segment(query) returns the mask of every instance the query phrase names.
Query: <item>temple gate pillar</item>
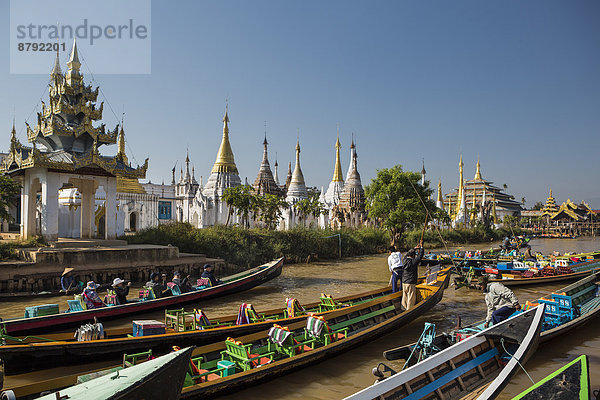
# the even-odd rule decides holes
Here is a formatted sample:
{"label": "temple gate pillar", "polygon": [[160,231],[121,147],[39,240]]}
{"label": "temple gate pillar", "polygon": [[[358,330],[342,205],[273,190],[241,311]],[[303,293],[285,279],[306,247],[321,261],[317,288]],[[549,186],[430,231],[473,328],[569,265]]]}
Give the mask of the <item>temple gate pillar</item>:
{"label": "temple gate pillar", "polygon": [[32,179],[32,178],[30,173],[26,173],[23,180],[23,185],[21,193],[21,239],[27,239],[36,236],[36,199],[39,186],[39,179]]}
{"label": "temple gate pillar", "polygon": [[58,174],[48,173],[41,182],[41,234],[47,240],[57,240],[59,231],[58,216],[59,212],[58,207],[58,191],[60,187],[60,180]]}
{"label": "temple gate pillar", "polygon": [[105,204],[105,240],[116,239],[116,220],[117,216],[116,199],[116,178],[112,177],[107,177],[104,186],[105,191],[106,195]]}
{"label": "temple gate pillar", "polygon": [[80,232],[81,238],[93,238],[94,234],[95,200],[95,194],[97,187],[97,183],[92,180],[80,179],[77,185],[81,194],[81,207],[80,211],[81,217],[81,225]]}

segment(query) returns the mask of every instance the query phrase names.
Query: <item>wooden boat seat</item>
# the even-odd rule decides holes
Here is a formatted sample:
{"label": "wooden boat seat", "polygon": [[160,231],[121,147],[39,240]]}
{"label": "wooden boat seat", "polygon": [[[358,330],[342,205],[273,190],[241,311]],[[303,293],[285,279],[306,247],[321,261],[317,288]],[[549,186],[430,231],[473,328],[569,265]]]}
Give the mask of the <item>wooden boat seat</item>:
{"label": "wooden boat seat", "polygon": [[228,359],[236,364],[237,367],[244,371],[267,364],[273,361],[274,351],[269,351],[263,354],[253,353],[250,352],[252,344],[245,345],[241,342],[235,340],[231,338],[227,338],[225,342],[226,346],[226,350],[221,352],[221,359],[224,360]]}
{"label": "wooden boat seat", "polygon": [[67,300],[70,312],[80,311],[84,311],[86,308],[83,307],[84,305],[85,307],[85,303],[84,303],[82,307],[82,304],[83,303],[78,300]]}
{"label": "wooden boat seat", "polygon": [[290,331],[287,327],[282,327],[276,324],[275,323],[268,333],[269,339],[269,351],[272,347],[277,353],[290,357],[308,351],[313,350],[315,338],[312,338],[307,341],[299,342]]}
{"label": "wooden boat seat", "polygon": [[122,363],[123,368],[131,367],[132,366],[136,365],[140,362],[146,361],[150,360],[154,358],[152,355],[152,350],[147,351],[139,353],[131,354],[132,355],[124,354],[123,357],[123,365]]}
{"label": "wooden boat seat", "polygon": [[194,287],[195,290],[201,290],[212,287],[212,283],[211,283],[210,279],[206,278],[198,278]]}
{"label": "wooden boat seat", "polygon": [[148,287],[144,287],[143,289],[139,291],[139,296],[138,296],[140,301],[143,301],[156,299],[155,293],[154,293],[153,289]]}
{"label": "wooden boat seat", "polygon": [[304,342],[309,343],[313,349],[317,341],[326,346],[336,341],[347,337],[349,328],[345,327],[337,328],[330,327],[325,319],[320,316],[315,315],[307,317],[307,326],[304,331]]}
{"label": "wooden boat seat", "polygon": [[302,305],[301,305],[297,299],[293,298],[286,298],[286,308],[284,312],[286,318],[297,317],[295,316],[305,315],[306,311]]}
{"label": "wooden boat seat", "polygon": [[347,305],[340,303],[336,302],[331,295],[324,294],[322,293],[320,297],[319,312],[323,312],[330,311],[338,309]]}
{"label": "wooden boat seat", "polygon": [[494,347],[491,349],[473,359],[472,359],[461,365],[430,383],[415,391],[406,397],[404,397],[404,400],[416,400],[427,397],[430,394],[444,386],[469,371],[478,367],[482,364],[498,355],[498,349]]}

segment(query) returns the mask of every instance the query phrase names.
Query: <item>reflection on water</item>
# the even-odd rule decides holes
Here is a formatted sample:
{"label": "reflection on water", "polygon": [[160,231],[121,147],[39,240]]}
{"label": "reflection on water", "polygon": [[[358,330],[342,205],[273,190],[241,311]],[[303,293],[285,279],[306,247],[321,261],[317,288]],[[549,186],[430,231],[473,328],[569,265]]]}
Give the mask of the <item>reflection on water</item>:
{"label": "reflection on water", "polygon": [[[325,399],[339,399],[373,383],[372,368],[383,359],[382,352],[390,348],[414,342],[422,331],[424,322],[435,322],[439,331],[450,329],[455,325],[457,315],[461,316],[464,324],[481,319],[485,316],[485,305],[482,293],[464,289],[456,290],[449,288],[446,292],[443,300],[431,311],[405,327],[365,345],[313,366],[260,385],[254,386],[224,398],[241,400],[251,398],[273,399],[284,398]],[[198,305],[211,317],[235,314],[241,302],[251,302],[258,311],[269,308],[284,307],[285,297],[295,297],[302,303],[314,302],[323,291],[336,297],[378,288],[388,283],[389,273],[385,255],[376,255],[335,262],[291,265],[285,267],[280,277],[257,288],[223,298],[206,301]],[[527,364],[526,369],[536,381],[582,353],[590,356],[591,383],[600,386],[600,319],[596,319],[584,327],[541,346]],[[578,240],[534,239],[531,243],[533,250],[547,254],[554,250],[587,252],[600,249],[600,239],[583,238]],[[545,286],[514,289],[521,302],[535,299],[564,285],[559,283]],[[523,390],[531,384],[524,373],[517,373],[500,398],[509,399]],[[21,301],[3,302],[0,313],[3,317],[22,315],[25,305],[39,304],[39,301]],[[29,375],[18,377],[7,377],[7,384],[37,379]],[[163,319],[163,312],[155,312],[137,317],[141,319]],[[106,323],[107,326],[129,326],[132,320],[124,319]],[[66,303],[65,297],[43,299],[44,303]],[[61,369],[43,372],[45,378],[61,374]],[[491,244],[468,247],[487,250]],[[391,367],[401,368],[397,363],[388,362]]]}

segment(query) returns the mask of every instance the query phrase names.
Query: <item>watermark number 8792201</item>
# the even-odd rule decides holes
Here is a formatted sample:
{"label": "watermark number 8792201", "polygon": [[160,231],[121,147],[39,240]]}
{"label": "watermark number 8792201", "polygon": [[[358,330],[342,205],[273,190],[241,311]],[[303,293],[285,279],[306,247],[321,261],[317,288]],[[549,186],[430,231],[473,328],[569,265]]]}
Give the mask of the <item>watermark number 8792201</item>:
{"label": "watermark number 8792201", "polygon": [[43,42],[39,43],[35,42],[18,42],[17,47],[18,51],[51,51],[53,52],[62,51],[64,52],[66,50],[66,46],[65,42],[59,43],[58,42],[54,43],[49,42],[45,43]]}

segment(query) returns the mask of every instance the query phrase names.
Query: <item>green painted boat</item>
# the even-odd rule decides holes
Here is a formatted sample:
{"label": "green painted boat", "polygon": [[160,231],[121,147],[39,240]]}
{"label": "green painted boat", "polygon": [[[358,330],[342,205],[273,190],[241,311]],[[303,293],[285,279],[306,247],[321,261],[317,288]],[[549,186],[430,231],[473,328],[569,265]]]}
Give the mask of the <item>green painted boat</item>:
{"label": "green painted boat", "polygon": [[[187,373],[190,364],[190,360],[194,347],[189,347],[124,369],[119,367],[100,373],[83,376],[78,379],[79,383],[39,397],[40,400],[68,399],[73,400],[101,400],[152,399],[175,400],[179,398]],[[0,394],[0,399],[14,399],[21,396],[12,391],[7,391]]]}
{"label": "green painted boat", "polygon": [[582,355],[549,375],[512,399],[513,400],[539,400],[543,399],[564,400],[590,400],[589,379],[589,373],[588,360],[586,355]]}

